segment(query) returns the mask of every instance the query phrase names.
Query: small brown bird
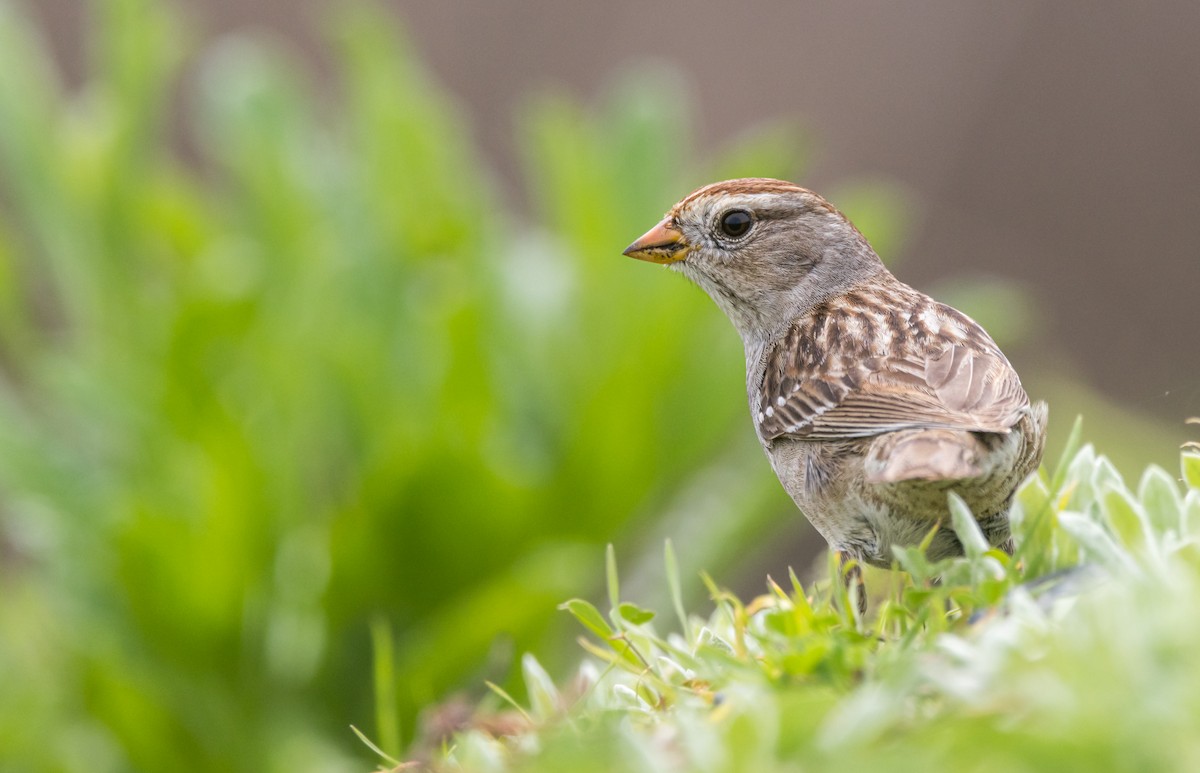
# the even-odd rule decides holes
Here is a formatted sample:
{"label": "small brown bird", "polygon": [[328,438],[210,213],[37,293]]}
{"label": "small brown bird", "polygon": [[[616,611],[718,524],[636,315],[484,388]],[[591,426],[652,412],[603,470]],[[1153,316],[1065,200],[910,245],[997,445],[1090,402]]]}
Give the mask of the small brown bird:
{"label": "small brown bird", "polygon": [[1041,463],[1047,410],[1044,402],[1032,406],[1014,369],[987,333],[974,320],[896,280],[853,224],[821,196],[791,183],[772,179],[737,179],[704,186],[677,203],[662,221],[623,252],[627,256],[671,266],[703,288],[732,321],[745,345],[749,407],[761,443],[785,491],[843,560],[890,567],[895,546],[916,545],[936,528],[927,556],[934,561],[964,551],[950,524],[947,492],[957,492],[969,506],[990,545],[1012,551],[1008,513],[1015,488]]}

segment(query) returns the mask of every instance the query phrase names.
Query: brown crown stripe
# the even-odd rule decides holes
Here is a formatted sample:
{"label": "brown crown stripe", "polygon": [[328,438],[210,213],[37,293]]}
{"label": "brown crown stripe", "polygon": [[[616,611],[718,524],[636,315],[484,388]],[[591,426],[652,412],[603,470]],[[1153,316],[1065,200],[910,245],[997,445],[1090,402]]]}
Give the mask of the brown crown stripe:
{"label": "brown crown stripe", "polygon": [[690,194],[676,205],[676,209],[685,207],[698,198],[711,195],[734,194],[754,194],[812,192],[793,183],[770,178],[743,178],[713,183],[698,189]]}

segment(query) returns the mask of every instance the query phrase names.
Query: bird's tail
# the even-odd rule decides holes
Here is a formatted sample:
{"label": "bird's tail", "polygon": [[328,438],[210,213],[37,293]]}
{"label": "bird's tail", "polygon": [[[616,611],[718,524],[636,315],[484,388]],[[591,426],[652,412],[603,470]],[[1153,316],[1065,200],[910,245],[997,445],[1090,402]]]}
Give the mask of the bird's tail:
{"label": "bird's tail", "polygon": [[914,429],[890,433],[878,437],[869,448],[863,465],[867,483],[881,484],[921,480],[925,481],[958,480],[980,477],[984,472],[979,461],[986,458],[988,449],[978,435],[969,431],[946,429]]}

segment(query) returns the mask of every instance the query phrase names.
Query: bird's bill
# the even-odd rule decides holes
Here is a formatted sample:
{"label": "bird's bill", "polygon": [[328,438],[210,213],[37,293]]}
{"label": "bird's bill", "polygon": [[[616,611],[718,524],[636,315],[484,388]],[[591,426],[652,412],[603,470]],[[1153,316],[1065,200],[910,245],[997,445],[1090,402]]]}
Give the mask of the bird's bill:
{"label": "bird's bill", "polygon": [[672,226],[671,218],[667,217],[623,251],[623,255],[633,258],[659,264],[667,264],[676,262],[685,258],[690,247],[683,239],[683,234]]}

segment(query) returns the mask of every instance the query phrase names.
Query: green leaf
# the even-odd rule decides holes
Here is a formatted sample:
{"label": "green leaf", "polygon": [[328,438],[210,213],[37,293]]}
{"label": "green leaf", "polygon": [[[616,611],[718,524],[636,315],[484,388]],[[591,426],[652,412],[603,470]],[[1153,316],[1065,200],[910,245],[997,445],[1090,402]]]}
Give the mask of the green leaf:
{"label": "green leaf", "polygon": [[1122,477],[1114,465],[1106,457],[1102,456],[1096,459],[1090,479],[1091,486],[1097,491],[1103,491],[1106,487],[1123,488],[1124,484]]}
{"label": "green leaf", "polygon": [[1095,492],[1090,484],[1097,459],[1094,447],[1090,444],[1085,444],[1078,452],[1069,465],[1063,492],[1058,493],[1059,507],[1068,508],[1080,512],[1086,512],[1094,500]]}
{"label": "green leaf", "polygon": [[619,615],[625,620],[636,625],[641,625],[653,619],[655,615],[654,611],[647,610],[629,602],[622,602],[618,607]]}
{"label": "green leaf", "polygon": [[1111,488],[1102,496],[1103,511],[1107,521],[1114,534],[1123,545],[1135,551],[1143,548],[1151,532],[1150,525],[1140,504],[1124,489]]}
{"label": "green leaf", "polygon": [[921,582],[932,577],[931,565],[927,558],[923,548],[916,546],[902,546],[892,545],[893,554],[902,569],[911,575],[916,582]]}
{"label": "green leaf", "polygon": [[1151,465],[1144,472],[1138,488],[1138,496],[1153,527],[1160,532],[1180,529],[1181,519],[1181,498],[1176,481],[1163,469],[1155,465]]}
{"label": "green leaf", "polygon": [[1194,531],[1200,526],[1200,489],[1190,489],[1185,497],[1183,509],[1184,519],[1183,524],[1185,530]]}
{"label": "green leaf", "polygon": [[558,608],[569,612],[577,618],[583,625],[603,639],[608,640],[614,635],[614,631],[599,611],[590,603],[582,599],[575,598],[560,604]]}
{"label": "green leaf", "polygon": [[1116,572],[1127,573],[1136,573],[1136,568],[1130,558],[1101,526],[1085,515],[1074,512],[1063,512],[1058,515],[1059,523],[1064,531],[1069,534],[1086,553],[1101,564]]}
{"label": "green leaf", "polygon": [[1200,489],[1200,453],[1188,452],[1184,452],[1181,456],[1181,460],[1182,476],[1187,486],[1193,489]]}
{"label": "green leaf", "polygon": [[1082,441],[1082,430],[1083,418],[1080,414],[1076,418],[1052,476],[1049,488],[1052,497],[1057,497],[1066,479],[1067,473],[1071,462],[1076,456]]}
{"label": "green leaf", "polygon": [[537,719],[544,721],[556,715],[561,710],[561,703],[558,691],[549,675],[532,654],[526,653],[522,658],[522,672],[530,700],[533,716]]}
{"label": "green leaf", "polygon": [[798,614],[806,621],[810,621],[814,613],[812,605],[809,600],[800,581],[796,575],[793,568],[789,566],[788,570],[789,576],[793,591],[791,598]]}
{"label": "green leaf", "polygon": [[710,647],[724,654],[733,655],[735,651],[734,647],[723,638],[714,633],[711,629],[706,626],[699,630],[697,640],[697,645],[699,648]]}
{"label": "green leaf", "polygon": [[953,528],[968,557],[975,558],[988,551],[990,547],[970,509],[962,498],[956,492],[950,492],[948,496],[949,507]]}
{"label": "green leaf", "polygon": [[507,751],[499,740],[480,730],[469,730],[459,735],[455,746],[447,758],[454,770],[470,771],[474,773],[502,773],[507,767],[505,763]]}

